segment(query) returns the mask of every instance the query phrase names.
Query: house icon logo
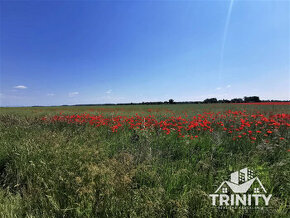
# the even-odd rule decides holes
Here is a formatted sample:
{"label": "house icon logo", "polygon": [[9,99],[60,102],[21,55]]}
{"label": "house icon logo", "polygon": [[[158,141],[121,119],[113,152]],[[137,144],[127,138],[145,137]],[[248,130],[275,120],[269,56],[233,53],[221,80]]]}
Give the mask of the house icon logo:
{"label": "house icon logo", "polygon": [[248,168],[244,168],[234,172],[230,174],[230,178],[229,181],[223,181],[220,185],[216,190],[214,194],[209,195],[212,199],[212,205],[215,206],[241,206],[239,205],[245,206],[249,206],[253,205],[257,206],[264,201],[265,206],[268,206],[269,201],[272,196],[271,194],[266,196],[267,191],[266,190],[259,178],[255,175],[254,171]]}
{"label": "house icon logo", "polygon": [[222,182],[222,183],[215,192],[215,193],[219,193],[219,191],[222,191],[222,193],[227,193],[231,190],[234,193],[247,193],[252,186],[254,186],[254,193],[258,193],[262,192],[263,193],[267,193],[264,187],[258,177],[255,177],[254,172],[247,168],[245,168],[230,174],[230,181],[226,181]]}

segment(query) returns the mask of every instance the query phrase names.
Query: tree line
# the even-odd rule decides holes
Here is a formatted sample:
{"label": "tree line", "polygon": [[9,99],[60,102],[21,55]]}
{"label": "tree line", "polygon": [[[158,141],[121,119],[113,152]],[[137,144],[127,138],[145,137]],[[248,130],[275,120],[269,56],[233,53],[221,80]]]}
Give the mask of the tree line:
{"label": "tree line", "polygon": [[[202,101],[179,101],[175,102],[172,98],[167,101],[145,102],[137,103],[118,103],[98,104],[79,104],[73,106],[99,106],[104,105],[102,106],[111,105],[152,105],[171,104],[203,104],[222,103],[247,103],[266,102],[287,102],[289,101],[277,100],[259,100],[261,99],[257,96],[246,96],[243,98],[234,98],[230,100],[226,99],[222,99],[218,100],[217,98],[208,98]],[[67,105],[61,105],[64,106],[69,106]]]}

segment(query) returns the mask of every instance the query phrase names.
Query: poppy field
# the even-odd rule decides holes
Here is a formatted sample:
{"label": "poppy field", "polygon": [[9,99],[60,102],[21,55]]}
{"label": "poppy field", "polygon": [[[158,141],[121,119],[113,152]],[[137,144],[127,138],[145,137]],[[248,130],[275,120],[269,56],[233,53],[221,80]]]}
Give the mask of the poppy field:
{"label": "poppy field", "polygon": [[[260,104],[197,104],[102,106],[33,107],[21,108],[1,108],[0,115],[0,217],[6,217],[287,217],[290,212],[289,202],[290,198],[290,147],[289,143],[290,103],[262,103]],[[223,180],[227,180],[230,173],[246,167],[253,169],[258,175],[268,192],[272,197],[268,206],[262,209],[248,209],[240,208],[220,209],[211,205],[209,194],[214,192]]]}

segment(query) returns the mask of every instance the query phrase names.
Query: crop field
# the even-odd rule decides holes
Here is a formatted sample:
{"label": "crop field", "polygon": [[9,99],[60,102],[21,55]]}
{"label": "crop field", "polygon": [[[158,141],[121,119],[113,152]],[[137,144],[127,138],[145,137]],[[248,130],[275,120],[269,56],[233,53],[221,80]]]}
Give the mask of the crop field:
{"label": "crop field", "polygon": [[[0,108],[0,217],[290,217],[290,147],[289,143],[290,111],[290,103],[264,103],[262,104],[177,104],[155,105],[93,106],[41,107]],[[254,170],[267,191],[267,195],[272,194],[269,205],[259,208],[254,206],[250,208],[236,207],[221,208],[212,204],[211,196],[224,180],[228,180],[231,173],[247,167]]]}

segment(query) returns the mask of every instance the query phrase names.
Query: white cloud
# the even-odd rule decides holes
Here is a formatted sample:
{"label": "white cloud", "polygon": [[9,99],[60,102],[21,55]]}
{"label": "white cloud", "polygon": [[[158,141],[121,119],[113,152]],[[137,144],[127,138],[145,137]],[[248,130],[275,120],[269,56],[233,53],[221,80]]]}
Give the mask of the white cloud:
{"label": "white cloud", "polygon": [[53,93],[48,93],[47,96],[55,96],[55,94]]}
{"label": "white cloud", "polygon": [[19,86],[14,86],[15,89],[26,89],[27,87],[23,85],[17,85]]}
{"label": "white cloud", "polygon": [[231,85],[227,85],[226,88],[231,88]]}
{"label": "white cloud", "polygon": [[70,97],[74,97],[80,94],[78,93],[80,92],[71,92],[67,95]]}
{"label": "white cloud", "polygon": [[110,89],[106,91],[106,94],[108,94],[112,93],[112,90]]}
{"label": "white cloud", "polygon": [[133,100],[129,100],[124,97],[118,96],[116,96],[114,97],[110,95],[105,95],[107,96],[97,96],[96,99],[98,102],[103,103],[125,103],[130,102]]}
{"label": "white cloud", "polygon": [[216,90],[221,90],[222,88],[221,87],[217,87]]}

